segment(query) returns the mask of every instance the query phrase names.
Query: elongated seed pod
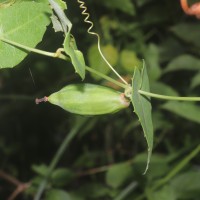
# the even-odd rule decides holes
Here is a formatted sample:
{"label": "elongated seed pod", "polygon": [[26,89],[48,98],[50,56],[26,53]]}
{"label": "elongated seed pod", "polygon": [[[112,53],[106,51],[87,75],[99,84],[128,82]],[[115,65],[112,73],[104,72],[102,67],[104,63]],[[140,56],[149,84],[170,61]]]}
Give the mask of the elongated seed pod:
{"label": "elongated seed pod", "polygon": [[66,110],[72,113],[84,115],[99,115],[103,114],[114,113],[129,106],[129,101],[125,98],[124,94],[109,88],[102,86],[91,84],[72,84],[74,85],[69,85],[57,92],[52,94],[48,97],[48,101],[53,104],[57,105]]}

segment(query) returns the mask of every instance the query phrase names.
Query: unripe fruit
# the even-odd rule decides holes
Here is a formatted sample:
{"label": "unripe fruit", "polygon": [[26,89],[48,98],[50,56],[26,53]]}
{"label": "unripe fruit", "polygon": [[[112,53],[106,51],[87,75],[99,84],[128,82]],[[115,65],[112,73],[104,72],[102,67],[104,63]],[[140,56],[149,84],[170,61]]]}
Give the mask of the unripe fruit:
{"label": "unripe fruit", "polygon": [[[57,92],[52,94],[48,97],[48,101],[51,103],[59,106],[65,110],[70,111],[68,112],[84,115],[96,115],[112,113],[116,112],[120,110],[128,107],[130,102],[128,101],[124,95],[124,93],[120,93],[112,89],[102,86],[90,84],[72,84],[74,85],[69,85]],[[47,101],[47,98],[44,98],[43,101]],[[37,99],[36,103],[40,102],[41,101]]]}

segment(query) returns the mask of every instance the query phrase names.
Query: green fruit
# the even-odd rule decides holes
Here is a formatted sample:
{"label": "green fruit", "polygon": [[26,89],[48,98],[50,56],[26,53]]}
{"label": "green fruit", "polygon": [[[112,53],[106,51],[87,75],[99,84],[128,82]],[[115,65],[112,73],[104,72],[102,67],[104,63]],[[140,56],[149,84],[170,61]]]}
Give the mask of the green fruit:
{"label": "green fruit", "polygon": [[129,102],[125,97],[123,93],[120,93],[112,89],[102,86],[90,84],[72,84],[74,85],[69,85],[57,92],[52,94],[48,97],[48,101],[51,103],[59,106],[65,110],[70,112],[72,113],[84,115],[98,115],[103,114],[114,113],[129,106]]}
{"label": "green fruit", "polygon": [[123,50],[120,55],[120,62],[123,68],[128,72],[132,73],[134,71],[135,67],[141,68],[142,64],[142,63],[137,57],[134,51],[127,50]]}
{"label": "green fruit", "polygon": [[[108,74],[111,70],[104,60],[103,59],[100,54],[98,49],[97,45],[93,45],[89,48],[88,53],[88,59],[90,67],[91,67],[96,70],[103,73],[104,74]],[[102,46],[101,49],[103,54],[108,61],[112,66],[116,65],[118,60],[118,53],[117,49],[113,46],[109,44],[108,45]],[[94,79],[95,78],[97,80],[101,79],[101,77],[94,75],[92,75]]]}

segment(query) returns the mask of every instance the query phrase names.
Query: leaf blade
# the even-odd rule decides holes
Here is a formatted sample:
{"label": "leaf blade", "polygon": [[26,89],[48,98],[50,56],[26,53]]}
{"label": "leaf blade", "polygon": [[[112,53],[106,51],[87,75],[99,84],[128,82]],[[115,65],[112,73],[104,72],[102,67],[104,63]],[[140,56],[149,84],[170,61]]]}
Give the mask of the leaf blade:
{"label": "leaf blade", "polygon": [[[15,4],[12,6],[1,10],[0,17],[0,37],[28,46],[34,48],[42,39],[43,35],[46,30],[46,26],[50,23],[50,18],[51,10],[48,5],[43,3],[29,2],[22,2]],[[28,52],[21,49],[8,44],[4,42],[0,41],[0,58],[1,62],[0,64],[0,68],[12,68],[18,64],[27,56]],[[28,13],[23,11],[28,10]]]}
{"label": "leaf blade", "polygon": [[140,90],[140,89],[148,92],[150,89],[149,85],[149,81],[145,64],[143,64],[143,69],[141,70],[137,68],[135,68],[132,84],[132,92],[131,101],[133,105],[134,109],[134,111],[138,117],[140,122],[147,142],[148,148],[147,164],[144,174],[148,169],[149,164],[152,152],[153,144],[153,126],[151,112],[151,105],[150,98],[145,96],[141,95],[138,90]]}

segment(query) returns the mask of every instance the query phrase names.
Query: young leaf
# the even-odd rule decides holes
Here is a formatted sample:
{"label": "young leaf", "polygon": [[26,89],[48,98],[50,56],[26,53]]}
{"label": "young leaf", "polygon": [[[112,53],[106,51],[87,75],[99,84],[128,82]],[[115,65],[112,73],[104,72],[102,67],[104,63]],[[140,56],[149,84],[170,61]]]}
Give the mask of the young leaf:
{"label": "young leaf", "polygon": [[148,153],[147,164],[144,174],[148,169],[152,152],[153,144],[153,127],[151,109],[151,105],[150,98],[142,95],[137,91],[139,90],[143,90],[147,92],[150,90],[149,87],[149,81],[145,64],[144,62],[142,69],[135,68],[132,84],[132,92],[131,101],[133,105],[134,109],[134,111],[137,115],[141,124],[147,143],[148,147]]}
{"label": "young leaf", "polygon": [[81,77],[83,80],[85,77],[85,63],[84,58],[82,52],[77,49],[76,46],[74,38],[71,38],[71,35],[69,31],[66,35],[64,42],[64,49],[67,55],[68,54],[70,56],[71,60],[72,63],[75,69],[75,70]]}
{"label": "young leaf", "polygon": [[72,37],[71,32],[72,24],[63,11],[63,9],[57,2],[57,0],[49,0],[50,3],[53,9],[57,15],[60,21],[56,20],[55,15],[53,18],[53,24],[55,31],[62,31],[65,33],[64,48],[65,53],[71,58],[71,61],[75,69],[75,70],[81,77],[83,80],[85,77],[85,63],[84,58],[82,52],[77,49],[74,37]]}
{"label": "young leaf", "polygon": [[27,56],[28,52],[14,46],[1,41],[1,37],[33,48],[42,40],[43,35],[46,30],[46,27],[50,22],[51,9],[48,5],[43,3],[29,2],[20,2],[13,5],[4,9],[1,9],[0,16],[0,68],[11,68],[15,66],[23,60]]}

